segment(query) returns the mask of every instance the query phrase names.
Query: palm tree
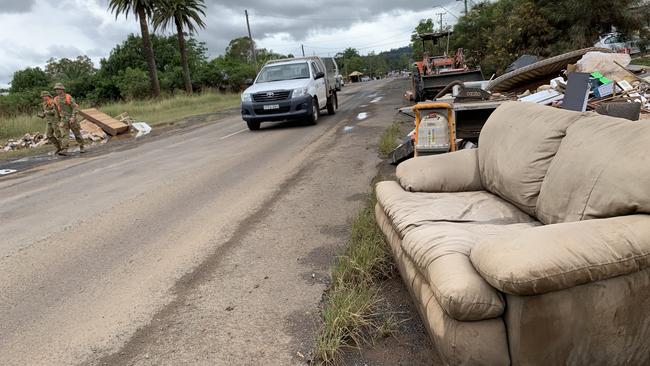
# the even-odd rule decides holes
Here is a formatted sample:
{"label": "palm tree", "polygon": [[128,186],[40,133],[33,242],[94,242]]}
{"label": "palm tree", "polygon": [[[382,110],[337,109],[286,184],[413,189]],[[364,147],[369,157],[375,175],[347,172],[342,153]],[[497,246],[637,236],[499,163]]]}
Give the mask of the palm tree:
{"label": "palm tree", "polygon": [[192,94],[192,86],[188,62],[187,52],[185,44],[184,29],[186,27],[190,34],[194,33],[198,28],[204,28],[205,24],[202,17],[205,17],[205,9],[204,0],[158,0],[154,6],[153,23],[155,29],[166,28],[174,24],[176,28],[180,52],[185,88],[188,94]]}
{"label": "palm tree", "polygon": [[151,93],[154,98],[160,96],[160,86],[157,74],[156,64],[150,38],[147,20],[152,16],[155,0],[109,0],[109,10],[116,15],[116,19],[119,15],[123,14],[128,18],[129,13],[133,13],[135,17],[139,20],[141,31],[143,46],[143,52],[147,63],[150,82]]}

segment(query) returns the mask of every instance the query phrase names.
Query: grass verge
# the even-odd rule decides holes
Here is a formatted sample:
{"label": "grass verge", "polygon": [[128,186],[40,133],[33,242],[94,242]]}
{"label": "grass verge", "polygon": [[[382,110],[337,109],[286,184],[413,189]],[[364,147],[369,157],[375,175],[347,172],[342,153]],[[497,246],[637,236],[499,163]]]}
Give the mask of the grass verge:
{"label": "grass verge", "polygon": [[114,116],[126,112],[132,117],[137,120],[146,122],[152,126],[164,124],[195,115],[199,115],[235,107],[240,104],[240,98],[238,94],[231,93],[225,94],[210,92],[190,96],[182,95],[164,99],[113,103],[102,106],[98,109],[107,114]]}
{"label": "grass verge", "polygon": [[386,156],[398,146],[397,140],[400,136],[400,122],[395,122],[385,130],[381,136],[379,142],[379,152],[384,156]]}
{"label": "grass verge", "polygon": [[[213,92],[207,92],[190,96],[182,95],[156,100],[147,100],[110,103],[97,108],[108,115],[115,116],[125,112],[136,120],[146,122],[153,126],[169,123],[188,117],[223,110],[237,106],[240,101],[238,94],[230,93],[225,94]],[[20,137],[27,133],[38,131],[45,131],[45,121],[35,116],[24,115],[0,120],[0,143],[4,143],[7,139]]]}
{"label": "grass verge", "polygon": [[322,312],[323,324],[317,337],[314,352],[316,358],[326,364],[339,364],[345,349],[358,347],[366,342],[371,343],[375,337],[390,334],[392,319],[381,319],[375,310],[379,301],[378,290],[378,282],[394,274],[394,266],[388,247],[384,241],[382,233],[376,223],[374,215],[375,195],[373,190],[368,197],[364,206],[353,220],[348,245],[343,254],[337,259],[332,271],[332,285],[326,294],[326,300]]}

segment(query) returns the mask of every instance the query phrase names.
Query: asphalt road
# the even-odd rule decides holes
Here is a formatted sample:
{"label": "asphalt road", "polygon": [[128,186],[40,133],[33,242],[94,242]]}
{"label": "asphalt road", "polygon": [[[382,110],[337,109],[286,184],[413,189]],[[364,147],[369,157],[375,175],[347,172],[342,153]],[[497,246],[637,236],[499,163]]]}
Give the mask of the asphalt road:
{"label": "asphalt road", "polygon": [[318,322],[318,306],[327,281],[329,263],[346,240],[347,224],[359,206],[379,163],[375,146],[381,132],[392,122],[406,84],[404,80],[371,82],[347,87],[339,94],[340,108],[334,117],[324,113],[316,126],[303,126],[298,123],[270,123],[257,132],[249,132],[236,113],[205,125],[146,140],[126,148],[56,161],[0,178],[0,365],[137,364],[300,364],[309,350]]}

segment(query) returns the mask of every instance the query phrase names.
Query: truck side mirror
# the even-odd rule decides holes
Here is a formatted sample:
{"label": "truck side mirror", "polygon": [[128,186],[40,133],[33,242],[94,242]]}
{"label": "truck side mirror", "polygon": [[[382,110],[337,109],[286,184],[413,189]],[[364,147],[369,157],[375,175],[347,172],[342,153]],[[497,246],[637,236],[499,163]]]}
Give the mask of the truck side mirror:
{"label": "truck side mirror", "polygon": [[326,75],[322,72],[317,72],[314,77],[314,80],[317,80],[324,77]]}
{"label": "truck side mirror", "polygon": [[249,86],[253,85],[254,81],[255,80],[248,78],[250,79],[246,79],[245,81],[245,85],[247,86]]}

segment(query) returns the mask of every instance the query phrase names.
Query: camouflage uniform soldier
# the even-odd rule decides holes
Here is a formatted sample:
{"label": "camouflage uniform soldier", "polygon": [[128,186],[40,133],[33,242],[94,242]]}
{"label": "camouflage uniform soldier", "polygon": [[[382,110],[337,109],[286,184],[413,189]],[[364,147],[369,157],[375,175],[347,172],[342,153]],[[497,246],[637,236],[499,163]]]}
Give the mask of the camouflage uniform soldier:
{"label": "camouflage uniform soldier", "polygon": [[60,117],[59,127],[61,135],[61,140],[60,145],[63,150],[67,150],[68,146],[68,138],[70,131],[72,131],[79,146],[81,154],[85,152],[84,144],[81,132],[80,124],[77,118],[79,107],[72,96],[65,93],[65,88],[62,83],[57,83],[54,88],[57,94],[53,101],[57,107]]}
{"label": "camouflage uniform soldier", "polygon": [[52,95],[46,91],[41,92],[42,102],[42,109],[37,116],[46,120],[46,134],[47,138],[56,148],[56,155],[62,151],[60,143],[60,135],[59,124],[60,118],[57,107],[52,99]]}

